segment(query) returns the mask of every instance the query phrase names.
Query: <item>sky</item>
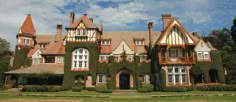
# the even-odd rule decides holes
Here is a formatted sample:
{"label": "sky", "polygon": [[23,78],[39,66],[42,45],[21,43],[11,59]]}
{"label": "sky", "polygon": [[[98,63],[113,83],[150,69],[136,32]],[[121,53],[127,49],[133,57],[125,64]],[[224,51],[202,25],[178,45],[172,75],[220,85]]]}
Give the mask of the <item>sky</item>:
{"label": "sky", "polygon": [[[27,15],[27,14],[31,14],[36,31],[36,34],[39,35],[56,34],[56,24],[63,24],[63,28],[66,28],[69,24],[69,14],[71,11],[75,12],[75,20],[79,19],[82,15],[86,13],[91,19],[92,17],[95,23],[103,25],[103,30],[105,31],[109,30],[116,31],[147,31],[147,25],[150,21],[154,22],[154,30],[159,31],[163,30],[161,14],[170,14],[178,19],[188,32],[198,32],[200,36],[203,35],[208,35],[212,30],[226,28],[230,29],[232,25],[233,20],[236,16],[236,0],[0,0],[0,37],[5,39],[10,43],[12,52],[14,50],[16,43],[16,35],[23,23]],[[63,33],[66,33],[65,29],[63,29]]]}

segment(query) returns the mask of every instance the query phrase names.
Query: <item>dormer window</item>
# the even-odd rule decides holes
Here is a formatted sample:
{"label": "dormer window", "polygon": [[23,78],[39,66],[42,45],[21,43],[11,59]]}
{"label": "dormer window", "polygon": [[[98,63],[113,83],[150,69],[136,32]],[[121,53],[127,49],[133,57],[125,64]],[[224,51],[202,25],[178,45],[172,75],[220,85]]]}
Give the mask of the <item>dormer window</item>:
{"label": "dormer window", "polygon": [[209,52],[205,51],[204,52],[200,51],[198,51],[197,54],[198,61],[209,61],[210,59]]}
{"label": "dormer window", "polygon": [[46,48],[47,44],[48,43],[40,43],[39,46],[41,49]]}
{"label": "dormer window", "polygon": [[101,45],[110,45],[111,43],[111,41],[109,40],[102,40],[101,43]]}
{"label": "dormer window", "polygon": [[143,46],[144,44],[144,40],[138,39],[140,40],[136,39],[138,40],[135,40],[135,45],[138,46]]}

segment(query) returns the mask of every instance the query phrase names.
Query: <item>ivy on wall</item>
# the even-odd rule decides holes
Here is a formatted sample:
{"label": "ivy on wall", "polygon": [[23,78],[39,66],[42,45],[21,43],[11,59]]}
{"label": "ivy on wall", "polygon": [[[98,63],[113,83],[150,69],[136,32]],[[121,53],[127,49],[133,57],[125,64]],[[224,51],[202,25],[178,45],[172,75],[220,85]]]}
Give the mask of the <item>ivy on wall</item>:
{"label": "ivy on wall", "polygon": [[16,47],[15,52],[15,58],[13,62],[13,69],[9,69],[12,70],[13,70],[21,68],[22,66],[25,67],[32,65],[31,64],[31,62],[28,58],[27,60],[27,55],[30,49],[31,48],[25,48],[17,49]]}
{"label": "ivy on wall", "polygon": [[[65,57],[64,68],[64,76],[62,88],[65,89],[71,89],[73,87],[75,78],[78,75],[82,75],[85,79],[86,81],[87,75],[92,76],[92,83],[95,84],[96,80],[96,76],[98,63],[99,47],[97,43],[87,42],[79,42],[81,43],[75,42],[67,42],[66,46],[65,47],[65,53],[66,51]],[[89,71],[72,71],[71,68],[72,56],[72,52],[78,48],[84,48],[88,50],[89,52]]]}
{"label": "ivy on wall", "polygon": [[219,51],[211,51],[211,61],[207,62],[208,61],[197,61],[195,66],[198,66],[200,68],[201,72],[203,72],[205,82],[208,82],[206,83],[210,82],[209,71],[212,69],[217,71],[218,81],[219,82],[223,83],[225,82],[224,73],[222,62],[221,55]]}

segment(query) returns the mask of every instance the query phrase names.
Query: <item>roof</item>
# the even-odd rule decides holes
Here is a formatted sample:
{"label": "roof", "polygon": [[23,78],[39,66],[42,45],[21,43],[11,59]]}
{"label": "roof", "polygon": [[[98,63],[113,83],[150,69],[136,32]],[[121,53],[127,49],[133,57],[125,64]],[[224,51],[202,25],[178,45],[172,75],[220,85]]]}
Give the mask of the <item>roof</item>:
{"label": "roof", "polygon": [[206,45],[212,50],[218,50],[212,46],[210,42],[206,42]]}
{"label": "roof", "polygon": [[[149,44],[149,32],[147,31],[103,31],[103,36],[102,34],[101,39],[111,39],[111,48],[107,47],[108,48],[102,47],[103,48],[101,52],[103,52],[107,53],[115,50],[119,45],[122,41],[125,41],[128,46],[129,46],[132,51],[136,50],[136,53],[141,53],[146,52],[145,49],[141,48],[143,49],[135,49],[134,39],[144,39],[144,44],[147,45]],[[152,36],[152,40],[156,39],[160,36],[161,32],[154,32]],[[108,49],[109,51],[104,50],[104,49]]]}
{"label": "roof", "polygon": [[87,28],[95,28],[99,30],[100,31],[102,31],[102,25],[100,24],[94,24],[93,21],[90,20],[90,18],[88,18],[87,14],[84,14],[82,17],[70,25],[69,26],[68,28],[75,28],[80,24],[78,23],[83,22]]}
{"label": "roof", "polygon": [[[56,35],[37,35],[35,41],[36,39],[37,44],[30,50],[27,56],[30,57],[39,49],[41,50],[42,53],[40,54],[65,54],[65,48],[63,44],[63,40],[64,36],[61,37],[61,40],[57,41],[55,41],[56,39]],[[39,44],[42,44],[40,43],[45,43],[47,44],[46,48],[40,49],[40,48]]]}
{"label": "roof", "polygon": [[30,14],[28,14],[23,24],[20,29],[20,33],[26,34],[30,34],[34,35],[35,34],[35,30],[32,19]]}
{"label": "roof", "polygon": [[42,64],[38,65],[33,65],[29,67],[19,69],[6,72],[4,73],[7,74],[42,74],[46,73],[51,74],[64,74],[64,64]]}

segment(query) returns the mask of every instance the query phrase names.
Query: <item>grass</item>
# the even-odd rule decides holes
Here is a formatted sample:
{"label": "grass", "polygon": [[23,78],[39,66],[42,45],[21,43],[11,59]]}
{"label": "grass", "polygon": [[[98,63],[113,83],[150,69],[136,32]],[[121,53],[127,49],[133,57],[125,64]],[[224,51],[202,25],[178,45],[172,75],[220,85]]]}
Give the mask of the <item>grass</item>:
{"label": "grass", "polygon": [[[200,91],[180,92],[161,92],[141,93],[99,93],[91,91],[81,92],[61,91],[63,92],[0,92],[0,102],[72,102],[70,101],[77,102],[128,102],[157,102],[155,101],[162,102],[213,102],[235,102],[236,98],[235,96],[217,96],[220,94],[226,94],[230,95],[232,94],[236,95],[236,91]],[[183,95],[193,95],[191,96],[181,96]],[[160,96],[169,96],[167,97],[158,97]]]}

